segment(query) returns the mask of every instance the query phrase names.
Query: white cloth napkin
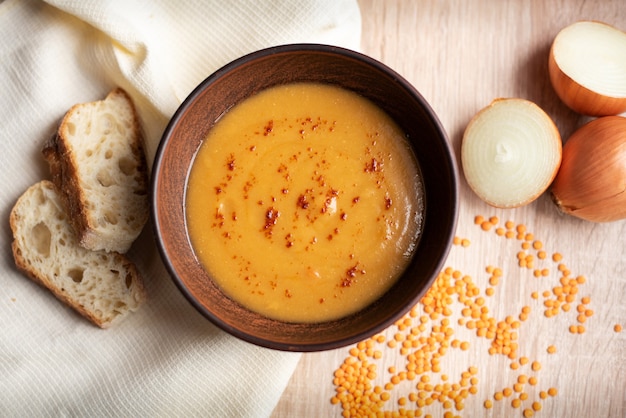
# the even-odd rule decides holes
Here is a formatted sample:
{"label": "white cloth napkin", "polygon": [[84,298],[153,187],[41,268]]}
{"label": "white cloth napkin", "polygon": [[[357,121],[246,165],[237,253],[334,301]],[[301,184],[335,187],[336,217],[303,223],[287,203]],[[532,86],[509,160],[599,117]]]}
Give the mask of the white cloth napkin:
{"label": "white cloth napkin", "polygon": [[128,90],[137,105],[147,140],[147,153],[150,161],[170,116],[193,88],[222,65],[248,52],[274,45],[299,42],[327,43],[358,50],[360,39],[360,13],[355,0],[192,1],[162,0],[66,1],[0,0],[0,170],[0,196],[2,224],[2,261],[0,279],[0,417],[77,416],[150,416],[261,417],[270,415],[299,360],[299,354],[279,352],[250,345],[220,331],[195,311],[172,283],[156,252],[149,225],[129,253],[144,274],[150,299],[146,305],[114,328],[100,331],[17,271],[10,252],[11,235],[8,219],[12,205],[28,186],[50,175],[40,153],[43,143],[54,131],[60,118],[73,104],[101,99],[116,85]]}

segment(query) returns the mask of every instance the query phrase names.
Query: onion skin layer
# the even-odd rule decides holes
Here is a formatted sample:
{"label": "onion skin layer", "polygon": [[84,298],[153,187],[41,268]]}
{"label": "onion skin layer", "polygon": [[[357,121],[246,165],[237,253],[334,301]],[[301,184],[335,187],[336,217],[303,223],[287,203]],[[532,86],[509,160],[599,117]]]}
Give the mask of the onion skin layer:
{"label": "onion skin layer", "polygon": [[584,125],[575,132],[564,145],[561,166],[551,188],[552,198],[562,212],[591,222],[611,222],[626,218],[626,118],[618,116],[606,116],[594,120]]}
{"label": "onion skin layer", "polygon": [[[553,42],[550,49],[548,63],[549,77],[554,90],[559,98],[571,109],[580,114],[591,116],[601,116],[616,115],[626,112],[626,97],[614,97],[605,95],[589,89],[585,87],[570,77],[561,69],[556,61],[555,54],[555,48],[560,32]],[[605,23],[596,21],[590,21],[586,23],[592,23],[598,25],[603,25],[619,33],[619,29]],[[582,21],[578,23],[584,23],[587,21]]]}

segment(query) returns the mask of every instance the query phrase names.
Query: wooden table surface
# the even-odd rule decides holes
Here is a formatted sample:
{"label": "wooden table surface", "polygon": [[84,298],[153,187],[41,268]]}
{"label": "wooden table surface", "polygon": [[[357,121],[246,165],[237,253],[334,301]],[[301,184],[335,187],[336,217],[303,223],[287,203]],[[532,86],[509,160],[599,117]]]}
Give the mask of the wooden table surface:
{"label": "wooden table surface", "polygon": [[[387,390],[390,399],[382,404],[381,411],[411,411],[416,416],[443,416],[446,411],[456,416],[523,416],[524,409],[541,408],[533,414],[538,417],[626,417],[626,331],[616,332],[615,325],[626,326],[626,221],[598,225],[559,214],[546,194],[522,209],[506,210],[491,208],[479,200],[469,189],[460,169],[460,208],[457,236],[468,240],[470,246],[454,245],[445,265],[467,277],[479,291],[484,313],[498,323],[517,322],[516,336],[519,347],[514,358],[488,351],[496,343],[469,328],[460,304],[453,293],[448,320],[453,332],[439,358],[439,370],[418,373]],[[553,118],[564,140],[586,119],[567,109],[558,99],[550,86],[547,71],[549,45],[560,29],[578,20],[600,20],[626,31],[626,8],[623,0],[456,1],[452,0],[360,0],[362,19],[362,51],[399,72],[416,87],[437,112],[458,157],[463,131],[472,116],[496,97],[519,97],[534,101]],[[272,417],[342,417],[343,405],[330,403],[336,389],[333,374],[351,354],[352,346],[330,351],[304,354]],[[430,319],[420,303],[406,330],[393,326],[383,334],[387,340],[372,346],[380,358],[368,357],[368,363],[377,365],[375,375],[364,379],[374,387],[386,384],[407,367],[407,353],[390,343],[398,333],[401,340],[424,318],[425,326],[420,336],[433,336],[432,326],[441,325],[441,318]],[[475,216],[498,217],[500,228],[509,220],[522,225],[542,244],[547,256],[542,261],[537,250],[522,248],[523,239],[499,237],[495,227],[486,232],[475,224]],[[546,304],[555,298],[566,268],[572,278],[583,277],[572,292],[568,312],[561,307],[555,316],[545,316]],[[445,382],[463,398],[462,405],[443,402],[455,394],[441,392]],[[520,267],[517,255],[522,251],[535,256],[533,268]],[[495,285],[488,267],[498,267],[503,273]],[[420,390],[432,399],[429,405],[416,399]],[[506,392],[511,388],[514,394],[497,401],[493,394]],[[571,326],[584,325],[584,333],[571,333]],[[540,396],[551,387],[557,390],[556,396]],[[564,258],[558,263],[551,259],[556,251]],[[462,374],[470,370],[473,378],[469,384]],[[520,320],[520,312],[530,309],[526,320]],[[548,275],[536,278],[533,271],[538,269]],[[524,377],[537,379],[516,386]],[[542,366],[538,371],[531,367],[533,360]],[[584,323],[579,322],[580,311],[587,315]],[[493,407],[485,408],[485,400],[491,400]],[[418,384],[422,376],[431,384]],[[520,364],[521,358],[528,358],[529,364]],[[493,296],[485,292],[493,287]],[[557,351],[548,353],[550,345]],[[519,408],[515,404],[522,394]]]}

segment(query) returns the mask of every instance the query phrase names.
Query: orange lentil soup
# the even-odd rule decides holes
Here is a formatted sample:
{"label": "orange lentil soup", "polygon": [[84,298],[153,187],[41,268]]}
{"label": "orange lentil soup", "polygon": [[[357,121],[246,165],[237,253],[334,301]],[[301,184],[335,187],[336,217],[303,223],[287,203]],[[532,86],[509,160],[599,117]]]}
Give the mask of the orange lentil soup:
{"label": "orange lentil soup", "polygon": [[298,83],[267,89],[235,106],[217,122],[199,149],[190,173],[186,199],[186,215],[191,243],[200,262],[226,294],[244,306],[267,317],[289,322],[319,322],[336,319],[358,311],[374,301],[393,285],[409,261],[421,230],[423,210],[423,193],[419,169],[403,133],[395,123],[374,104],[352,92],[329,85]]}

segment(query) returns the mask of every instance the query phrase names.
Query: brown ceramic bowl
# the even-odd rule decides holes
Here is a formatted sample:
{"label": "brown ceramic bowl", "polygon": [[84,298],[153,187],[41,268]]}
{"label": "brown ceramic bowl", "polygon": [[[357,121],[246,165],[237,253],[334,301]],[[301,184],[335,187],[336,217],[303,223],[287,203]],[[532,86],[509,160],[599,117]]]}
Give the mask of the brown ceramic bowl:
{"label": "brown ceramic bowl", "polygon": [[[307,352],[331,349],[355,343],[382,331],[404,315],[418,302],[437,276],[447,256],[455,230],[458,206],[457,167],[446,134],[433,110],[419,93],[402,77],[378,61],[353,51],[331,46],[303,44],[275,47],[255,52],[234,61],[208,77],[191,93],[174,115],[165,131],[153,165],[151,198],[153,225],[160,254],[178,288],[199,312],[220,328],[250,343],[279,350]],[[423,230],[413,258],[403,274],[394,286],[376,302],[356,314],[334,321],[319,323],[289,323],[270,319],[247,309],[225,296],[196,259],[187,234],[185,216],[185,199],[188,174],[199,146],[218,118],[232,106],[261,90],[275,85],[303,81],[330,83],[354,91],[372,101],[389,114],[407,135],[421,169],[425,192],[425,214]]]}

